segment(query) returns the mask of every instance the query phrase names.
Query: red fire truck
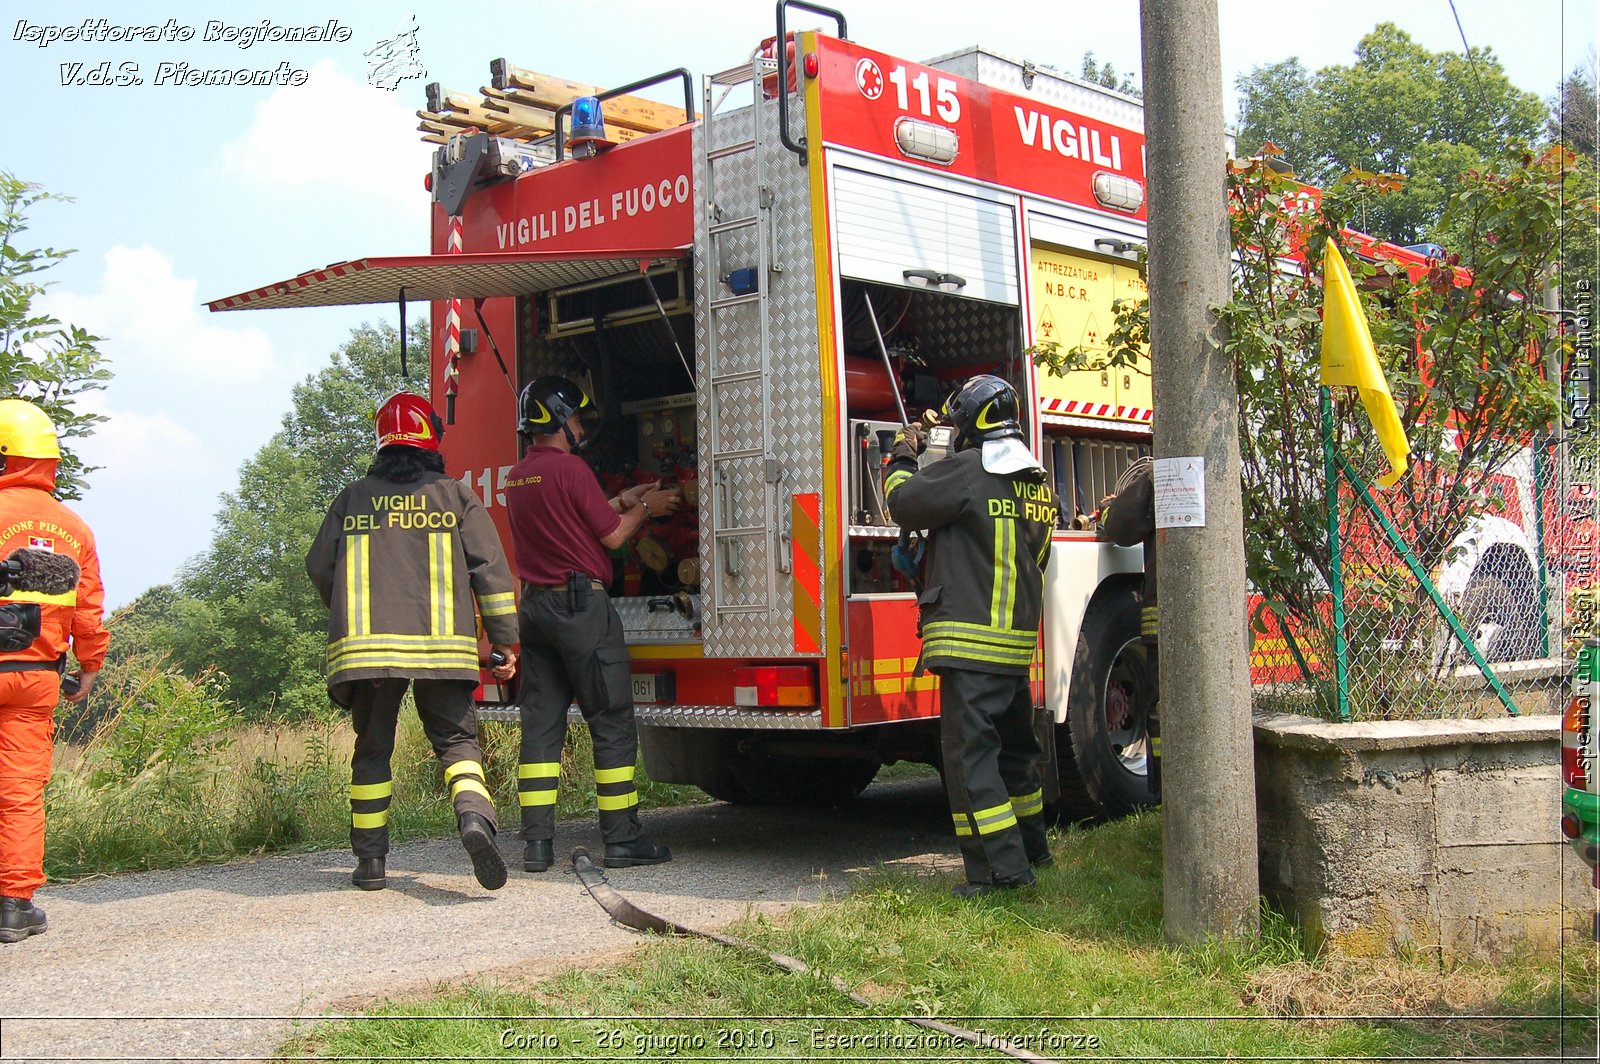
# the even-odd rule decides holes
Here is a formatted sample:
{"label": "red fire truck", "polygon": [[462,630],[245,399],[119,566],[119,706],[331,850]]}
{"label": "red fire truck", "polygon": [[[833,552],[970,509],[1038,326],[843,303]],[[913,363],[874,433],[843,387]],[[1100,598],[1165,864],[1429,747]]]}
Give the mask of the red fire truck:
{"label": "red fire truck", "polygon": [[[515,398],[522,383],[549,373],[577,379],[602,407],[604,428],[586,454],[610,489],[656,478],[681,484],[687,505],[624,551],[612,590],[629,635],[645,768],[653,779],[692,784],[730,802],[825,803],[852,797],[896,759],[938,763],[937,679],[917,674],[915,595],[890,558],[898,537],[878,488],[881,458],[894,431],[976,372],[1000,374],[1025,398],[1030,434],[1063,503],[1046,585],[1047,611],[1033,678],[1060,808],[1069,816],[1116,815],[1151,801],[1148,727],[1156,691],[1140,629],[1141,554],[1097,540],[1086,518],[1132,460],[1150,449],[1151,378],[1134,368],[1050,376],[1035,370],[1024,349],[1042,339],[1094,350],[1112,324],[1112,301],[1145,291],[1134,257],[1146,234],[1143,116],[1137,99],[974,48],[917,64],[851,42],[841,13],[796,2],[778,5],[777,33],[750,61],[704,78],[698,102],[687,71],[674,71],[555,109],[552,137],[519,138],[488,131],[442,135],[433,169],[433,255],[353,260],[212,304],[213,310],[432,299],[432,397],[450,422],[446,459],[505,530],[504,480],[519,456]],[[666,108],[628,95],[657,82],[683,82],[683,120],[649,134],[628,127],[630,111]],[[785,32],[787,6],[818,14],[834,32]],[[514,719],[509,693],[485,676],[483,713]]]}

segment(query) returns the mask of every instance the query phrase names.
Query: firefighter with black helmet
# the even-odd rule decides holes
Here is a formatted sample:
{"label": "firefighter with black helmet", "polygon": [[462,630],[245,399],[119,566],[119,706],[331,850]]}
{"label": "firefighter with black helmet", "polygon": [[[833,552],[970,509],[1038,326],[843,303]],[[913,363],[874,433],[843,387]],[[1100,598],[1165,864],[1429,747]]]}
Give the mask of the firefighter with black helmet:
{"label": "firefighter with black helmet", "polygon": [[[61,452],[54,423],[40,407],[19,397],[0,400],[0,558],[12,559],[18,551],[43,552],[42,560],[67,567],[63,581],[42,581],[33,589],[0,577],[0,610],[6,614],[0,648],[0,943],[14,943],[47,930],[46,913],[31,902],[37,888],[46,882],[43,867],[45,829],[44,790],[50,774],[55,710],[58,701],[80,702],[89,695],[106,654],[110,638],[102,624],[103,595],[95,537],[80,517],[53,497]],[[69,645],[81,668],[78,690],[64,695],[63,674]]]}
{"label": "firefighter with black helmet", "polygon": [[918,669],[929,668],[940,678],[941,732],[946,785],[967,880],[952,891],[962,898],[1035,883],[1031,867],[1049,864],[1030,672],[1038,642],[1043,583],[1058,506],[1042,469],[1024,442],[1017,392],[1004,379],[987,374],[970,377],[946,401],[942,418],[955,429],[952,454],[918,469],[924,434],[913,424],[898,433],[883,477],[889,512],[903,528],[929,531],[919,609],[919,633],[924,643]]}
{"label": "firefighter with black helmet", "polygon": [[592,735],[599,825],[604,843],[603,864],[613,868],[669,862],[670,850],[644,836],[637,811],[638,798],[634,780],[638,746],[628,652],[621,620],[606,591],[612,580],[611,550],[621,547],[651,519],[675,513],[682,501],[679,491],[656,482],[639,484],[608,500],[593,471],[576,453],[584,447],[595,404],[577,383],[549,375],[530,382],[520,396],[519,433],[530,443],[522,459],[509,473],[506,493],[515,567],[523,586],[519,618],[524,657],[519,696],[522,738],[518,775],[525,871],[542,872],[552,865],[557,789],[569,707],[575,699]]}
{"label": "firefighter with black helmet", "polygon": [[516,608],[512,577],[492,522],[473,490],[446,474],[439,444],[444,428],[425,398],[402,391],[386,400],[376,413],[377,453],[365,476],[346,487],[334,501],[307,555],[307,571],[330,612],[327,685],[333,702],[351,710],[356,737],[350,790],[352,848],[357,859],[352,884],[367,891],[385,887],[389,814],[393,785],[390,765],[400,704],[409,684],[426,733],[442,765],[457,817],[459,833],[479,883],[491,891],[505,884],[506,866],[497,846],[495,808],[485,780],[472,692],[480,680],[478,618],[494,651],[505,658],[494,670],[496,677],[509,680],[516,664]]}

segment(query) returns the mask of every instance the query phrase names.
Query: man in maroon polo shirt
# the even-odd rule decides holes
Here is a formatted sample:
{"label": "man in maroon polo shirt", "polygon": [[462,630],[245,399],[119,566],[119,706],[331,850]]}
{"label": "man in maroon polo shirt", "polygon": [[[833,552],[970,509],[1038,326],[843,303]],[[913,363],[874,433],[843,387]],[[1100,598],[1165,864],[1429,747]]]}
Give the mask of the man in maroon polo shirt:
{"label": "man in maroon polo shirt", "polygon": [[604,865],[614,868],[669,862],[670,850],[642,835],[634,780],[638,746],[628,651],[620,619],[605,590],[612,578],[611,550],[624,544],[652,517],[674,514],[681,503],[680,491],[653,483],[637,485],[608,501],[593,471],[576,453],[586,441],[583,417],[595,410],[581,387],[563,377],[542,377],[522,390],[518,432],[532,444],[508,476],[506,493],[517,576],[523,581],[519,618],[522,658],[519,788],[525,871],[542,872],[552,864],[557,788],[569,706],[575,699],[592,735],[599,823],[604,844]]}

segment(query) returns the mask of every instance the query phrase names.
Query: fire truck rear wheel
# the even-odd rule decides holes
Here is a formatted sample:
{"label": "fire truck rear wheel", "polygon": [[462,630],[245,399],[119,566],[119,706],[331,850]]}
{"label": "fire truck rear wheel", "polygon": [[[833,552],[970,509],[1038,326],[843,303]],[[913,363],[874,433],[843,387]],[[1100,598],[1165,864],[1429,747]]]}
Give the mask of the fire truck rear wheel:
{"label": "fire truck rear wheel", "polygon": [[1146,647],[1140,640],[1140,602],[1137,589],[1129,585],[1104,592],[1087,610],[1076,650],[1066,721],[1056,726],[1055,741],[1061,795],[1058,811],[1063,820],[1101,820],[1122,816],[1154,804],[1148,773],[1148,719],[1157,694]]}
{"label": "fire truck rear wheel", "polygon": [[768,759],[743,754],[731,764],[733,778],[751,797],[749,804],[784,806],[825,807],[839,805],[854,799],[873,781],[880,766],[876,762],[851,758],[846,759],[793,757]]}
{"label": "fire truck rear wheel", "polygon": [[[1512,565],[1482,565],[1469,581],[1457,613],[1488,662],[1528,660],[1540,656],[1541,616],[1531,573],[1519,574]],[[1470,656],[1458,646],[1457,661],[1462,663],[1470,662]]]}

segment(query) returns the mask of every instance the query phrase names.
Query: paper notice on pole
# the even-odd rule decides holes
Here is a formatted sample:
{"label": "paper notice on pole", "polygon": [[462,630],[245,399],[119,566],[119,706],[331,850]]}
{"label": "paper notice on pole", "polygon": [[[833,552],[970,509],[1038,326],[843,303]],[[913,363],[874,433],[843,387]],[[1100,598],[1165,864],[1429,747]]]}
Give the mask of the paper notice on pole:
{"label": "paper notice on pole", "polygon": [[1203,456],[1157,458],[1154,463],[1153,475],[1155,522],[1156,528],[1187,527],[1203,527],[1205,523],[1205,460]]}

